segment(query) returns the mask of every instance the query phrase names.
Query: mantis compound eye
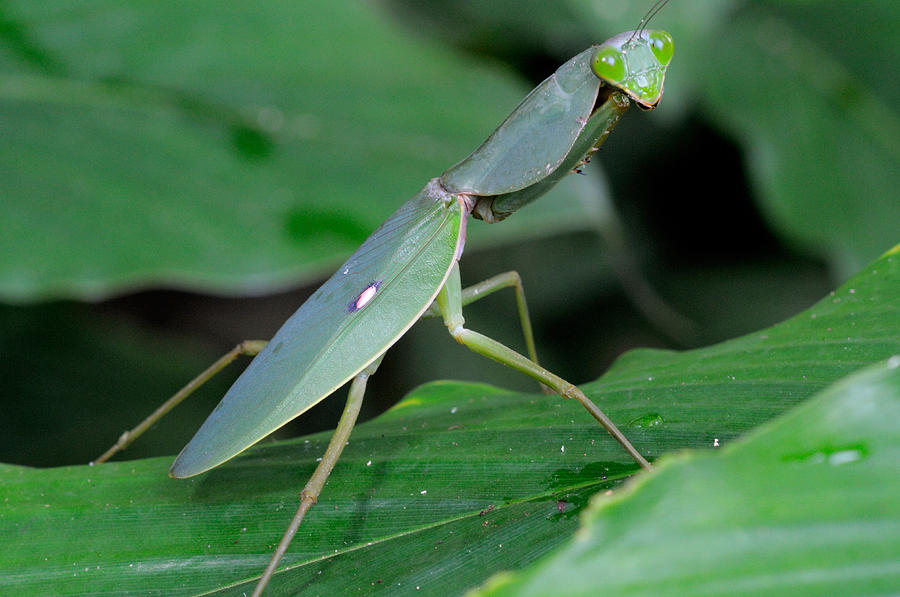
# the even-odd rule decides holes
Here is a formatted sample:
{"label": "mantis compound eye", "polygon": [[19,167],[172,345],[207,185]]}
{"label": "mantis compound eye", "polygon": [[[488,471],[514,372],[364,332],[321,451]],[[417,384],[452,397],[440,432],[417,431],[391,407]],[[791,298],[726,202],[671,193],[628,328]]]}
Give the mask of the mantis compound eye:
{"label": "mantis compound eye", "polygon": [[657,30],[650,33],[649,38],[651,51],[657,59],[663,65],[668,65],[672,58],[674,50],[674,43],[671,35],[664,31]]}
{"label": "mantis compound eye", "polygon": [[602,79],[616,86],[621,85],[625,77],[626,72],[625,57],[623,53],[614,47],[608,46],[601,46],[597,51],[591,63],[592,69],[595,74]]}

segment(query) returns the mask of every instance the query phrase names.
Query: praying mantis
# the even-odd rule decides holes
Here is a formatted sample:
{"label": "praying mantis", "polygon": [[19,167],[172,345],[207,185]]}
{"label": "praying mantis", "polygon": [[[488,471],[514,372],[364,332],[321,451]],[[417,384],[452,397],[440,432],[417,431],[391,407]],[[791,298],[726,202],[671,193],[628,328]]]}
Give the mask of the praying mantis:
{"label": "praying mantis", "polygon": [[[315,503],[354,426],[368,381],[387,351],[421,317],[441,317],[452,337],[467,348],[536,379],[549,391],[578,401],[642,468],[652,466],[600,409],[574,385],[539,366],[521,279],[510,271],[469,288],[461,288],[459,269],[469,215],[494,224],[548,192],[566,173],[580,171],[602,144],[632,100],[646,110],[656,107],[662,95],[666,70],[673,56],[673,39],[666,31],[642,29],[621,33],[576,55],[535,88],[474,153],[427,183],[424,188],[389,217],[325,283],[295,312],[269,342],[246,341],[216,362],[94,462],[98,464],[125,447],[196,388],[242,353],[256,356],[173,463],[169,476],[186,479],[226,462],[350,382],[348,401],[328,448],[300,496],[300,506],[260,580],[255,594],[261,594],[308,510]],[[465,327],[462,307],[507,286],[514,289],[527,350],[527,357],[488,337]]]}

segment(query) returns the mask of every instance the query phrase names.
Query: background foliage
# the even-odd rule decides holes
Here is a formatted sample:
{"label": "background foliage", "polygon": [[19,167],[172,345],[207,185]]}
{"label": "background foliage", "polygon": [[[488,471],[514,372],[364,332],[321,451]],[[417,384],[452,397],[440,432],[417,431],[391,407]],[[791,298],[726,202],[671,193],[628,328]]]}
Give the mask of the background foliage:
{"label": "background foliage", "polygon": [[[0,300],[0,398],[3,408],[0,460],[18,465],[53,466],[86,462],[190,377],[242,338],[266,338],[374,227],[422,185],[474,149],[533,85],[582,48],[635,25],[647,6],[614,0],[544,2],[390,2],[229,3],[7,2],[0,6]],[[548,367],[577,382],[597,378],[624,350],[636,346],[691,349],[764,328],[808,307],[896,243],[900,209],[899,85],[892,74],[900,49],[889,41],[900,22],[900,6],[890,1],[698,1],[669,3],[653,24],[674,34],[677,49],[660,108],[649,114],[629,112],[584,175],[498,226],[474,226],[462,266],[465,283],[513,268],[522,272],[536,324],[539,351]],[[460,349],[434,321],[419,326],[396,346],[373,381],[364,416],[373,416],[425,381],[450,377],[530,390],[529,383]],[[222,378],[129,451],[128,457],[172,454],[186,442],[230,382]],[[518,340],[510,297],[497,296],[467,310],[469,325],[515,345]],[[341,402],[332,399],[289,432],[330,428]],[[839,370],[840,374],[891,355],[888,343]],[[879,314],[879,334],[896,337],[896,321]],[[748,421],[754,426],[781,411],[780,407]]]}
{"label": "background foliage", "polygon": [[[655,458],[679,451],[680,464],[658,462],[660,473],[642,474],[622,488],[638,466],[575,404],[535,393],[521,394],[485,385],[444,381],[418,387],[386,414],[358,426],[315,509],[304,523],[272,586],[272,594],[416,593],[457,594],[484,582],[499,570],[519,570],[537,560],[516,587],[522,594],[596,594],[599,577],[613,594],[733,592],[784,594],[829,594],[834,587],[849,588],[841,594],[877,594],[900,581],[895,564],[898,550],[895,461],[900,446],[893,417],[900,406],[900,307],[894,299],[900,287],[900,262],[895,251],[869,266],[828,297],[782,324],[709,347],[688,351],[635,350],[583,390],[621,424],[642,452]],[[16,538],[17,547],[0,555],[0,589],[23,594],[111,593],[155,591],[166,594],[240,594],[250,590],[296,504],[297,489],[314,468],[330,433],[265,444],[203,475],[184,481],[165,476],[172,457],[44,469],[1,466],[0,527]],[[587,509],[581,533],[570,539],[591,496],[612,491],[615,497]],[[739,436],[787,411],[771,428],[743,441]]]}

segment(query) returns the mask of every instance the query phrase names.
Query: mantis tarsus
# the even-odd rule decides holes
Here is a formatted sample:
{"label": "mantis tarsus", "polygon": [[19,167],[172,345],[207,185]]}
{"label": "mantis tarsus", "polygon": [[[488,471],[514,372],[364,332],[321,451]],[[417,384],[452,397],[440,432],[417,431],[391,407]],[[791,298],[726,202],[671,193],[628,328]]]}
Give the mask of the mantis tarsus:
{"label": "mantis tarsus", "polygon": [[[643,109],[654,109],[662,94],[665,73],[674,49],[669,33],[641,29],[622,33],[575,56],[532,91],[474,153],[428,183],[419,193],[400,207],[289,319],[269,342],[245,342],[223,357],[94,462],[102,462],[127,445],[198,386],[240,354],[257,355],[172,465],[170,476],[182,478],[200,474],[232,458],[352,380],[347,405],[324,457],[301,494],[300,507],[257,587],[257,595],[265,587],[307,511],[316,500],[355,423],[368,377],[375,372],[385,352],[421,317],[441,316],[453,339],[476,352],[529,375],[554,392],[579,401],[644,469],[651,466],[608,417],[576,387],[538,365],[522,284],[513,271],[467,289],[461,289],[458,262],[463,250],[468,215],[496,223],[547,192],[567,173],[580,170],[605,139],[633,99]],[[464,326],[463,306],[506,286],[514,288],[528,357]]]}

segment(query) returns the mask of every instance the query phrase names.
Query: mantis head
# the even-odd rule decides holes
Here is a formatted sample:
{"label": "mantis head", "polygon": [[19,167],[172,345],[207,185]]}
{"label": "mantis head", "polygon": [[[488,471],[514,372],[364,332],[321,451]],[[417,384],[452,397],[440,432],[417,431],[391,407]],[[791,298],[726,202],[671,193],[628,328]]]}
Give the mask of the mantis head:
{"label": "mantis head", "polygon": [[609,39],[597,47],[591,65],[593,72],[607,84],[620,90],[634,100],[641,109],[648,110],[655,108],[663,94],[664,80],[667,68],[673,56],[674,46],[672,36],[663,30],[639,30],[621,33]]}

